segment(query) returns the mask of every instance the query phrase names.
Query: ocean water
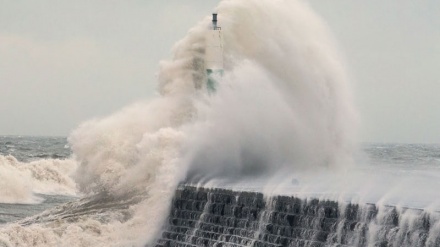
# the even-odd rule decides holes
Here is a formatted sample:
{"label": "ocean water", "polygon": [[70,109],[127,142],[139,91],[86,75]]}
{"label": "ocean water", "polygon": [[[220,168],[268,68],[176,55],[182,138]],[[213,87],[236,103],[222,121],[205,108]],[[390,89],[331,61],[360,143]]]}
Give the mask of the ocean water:
{"label": "ocean water", "polygon": [[0,154],[4,156],[8,155],[12,155],[19,161],[24,162],[28,162],[37,160],[42,159],[64,159],[68,158],[71,154],[71,150],[69,147],[66,137],[40,137],[18,136],[0,136]]}

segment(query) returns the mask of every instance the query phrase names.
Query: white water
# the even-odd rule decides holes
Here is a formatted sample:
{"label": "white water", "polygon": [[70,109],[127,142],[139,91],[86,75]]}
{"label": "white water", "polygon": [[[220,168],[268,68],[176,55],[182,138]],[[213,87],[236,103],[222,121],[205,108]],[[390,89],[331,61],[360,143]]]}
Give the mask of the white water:
{"label": "white water", "polygon": [[346,75],[326,29],[315,15],[298,2],[287,3],[283,1],[268,2],[264,1],[225,1],[220,5],[219,12],[224,20],[221,25],[224,30],[225,55],[226,67],[230,69],[221,82],[219,92],[204,105],[197,101],[198,118],[202,120],[191,126],[188,163],[194,166],[197,174],[204,170],[211,176],[214,172],[228,176],[235,174],[266,173],[283,168],[293,171],[300,169],[317,169],[321,167],[342,168],[349,166],[355,133],[356,120]]}
{"label": "white water", "polygon": [[96,215],[81,215],[70,221],[59,219],[54,222],[33,224],[29,226],[9,225],[0,230],[0,245],[19,246],[141,246],[155,238],[166,215],[175,188],[187,175],[197,181],[215,177],[246,177],[252,175],[268,175],[279,170],[290,172],[326,169],[347,170],[352,164],[351,156],[354,146],[357,118],[353,107],[350,90],[344,68],[325,25],[306,5],[299,1],[265,0],[227,0],[221,2],[217,10],[224,35],[226,72],[215,95],[208,96],[205,90],[198,87],[205,82],[204,68],[194,66],[194,61],[203,58],[204,32],[209,26],[209,16],[193,28],[184,39],[175,45],[173,61],[162,62],[158,89],[162,96],[150,102],[140,102],[106,118],[92,120],[83,124],[72,133],[69,139],[76,160],[79,165],[73,176],[81,193],[91,196],[104,192],[112,198],[127,195],[142,195],[142,201],[128,209],[130,217],[127,221],[118,210],[107,209],[104,220]]}
{"label": "white water", "polygon": [[69,195],[73,196],[77,194],[77,190],[75,181],[69,175],[74,172],[76,168],[76,162],[72,160],[52,160],[54,159],[41,160],[25,163],[20,162],[12,156],[6,156],[0,155],[0,203],[8,203],[12,204],[19,203],[26,204],[39,203],[42,199],[34,194],[54,194]]}

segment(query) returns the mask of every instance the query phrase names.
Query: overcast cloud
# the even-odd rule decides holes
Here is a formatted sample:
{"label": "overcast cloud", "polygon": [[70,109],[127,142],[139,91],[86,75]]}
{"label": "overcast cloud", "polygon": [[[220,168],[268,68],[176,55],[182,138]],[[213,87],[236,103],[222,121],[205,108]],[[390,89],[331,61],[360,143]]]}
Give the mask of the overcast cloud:
{"label": "overcast cloud", "polygon": [[[133,101],[151,98],[155,94],[156,76],[159,61],[170,56],[172,45],[186,34],[188,29],[213,10],[218,2],[213,0],[174,1],[64,1],[52,0],[30,1],[12,1],[0,0],[0,134],[27,135],[66,135],[81,122],[90,118],[110,114]],[[348,61],[356,92],[357,103],[362,115],[362,141],[402,142],[440,142],[440,99],[439,95],[440,89],[440,0],[415,1],[411,0],[374,0],[364,1],[342,0],[310,0],[313,7],[326,21],[334,32]]]}
{"label": "overcast cloud", "polygon": [[363,120],[362,133],[363,141],[390,142],[431,142],[440,143],[440,67],[440,1],[434,0],[415,1],[409,0],[373,0],[363,1],[341,0],[332,1],[312,0],[313,6],[329,24],[345,53],[355,82],[356,96]]}

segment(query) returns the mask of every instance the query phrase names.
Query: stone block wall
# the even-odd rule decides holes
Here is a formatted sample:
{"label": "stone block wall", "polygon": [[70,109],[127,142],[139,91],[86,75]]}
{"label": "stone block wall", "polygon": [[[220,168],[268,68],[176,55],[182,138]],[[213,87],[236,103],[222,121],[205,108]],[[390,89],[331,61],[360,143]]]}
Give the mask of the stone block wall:
{"label": "stone block wall", "polygon": [[421,210],[399,209],[389,206],[379,208],[374,205],[363,205],[340,203],[333,201],[322,201],[315,199],[306,200],[282,195],[265,199],[262,193],[245,191],[241,192],[223,189],[208,189],[182,185],[177,190],[172,205],[168,220],[161,235],[153,247],[194,247],[199,246],[236,247],[247,246],[264,247],[287,246],[298,247],[349,246],[426,246],[431,247],[440,246],[440,239],[439,235],[440,227],[437,215],[433,216]]}

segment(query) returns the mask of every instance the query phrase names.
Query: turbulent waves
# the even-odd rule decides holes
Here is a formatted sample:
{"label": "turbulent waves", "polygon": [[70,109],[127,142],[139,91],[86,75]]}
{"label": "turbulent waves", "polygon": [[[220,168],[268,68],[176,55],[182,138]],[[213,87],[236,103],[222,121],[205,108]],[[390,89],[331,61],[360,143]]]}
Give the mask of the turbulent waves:
{"label": "turbulent waves", "polygon": [[43,199],[35,194],[57,194],[74,196],[77,192],[76,183],[70,176],[75,170],[77,166],[76,162],[70,159],[60,160],[54,159],[38,160],[27,163],[21,162],[11,155],[6,156],[0,155],[0,188],[4,188],[0,196],[0,203],[14,203],[29,204],[41,202]]}
{"label": "turbulent waves", "polygon": [[183,186],[178,189],[173,202],[168,222],[162,236],[153,247],[161,247],[169,246],[182,247],[209,246],[247,246],[264,247],[289,246],[294,247],[353,246],[357,247],[368,246],[432,247],[440,246],[440,212],[427,212],[419,209],[399,208],[391,206],[378,206],[371,204],[363,205],[332,201],[324,201],[316,199],[303,199],[287,196],[278,196],[266,198],[259,192],[238,192],[222,189],[199,189],[188,186]]}

